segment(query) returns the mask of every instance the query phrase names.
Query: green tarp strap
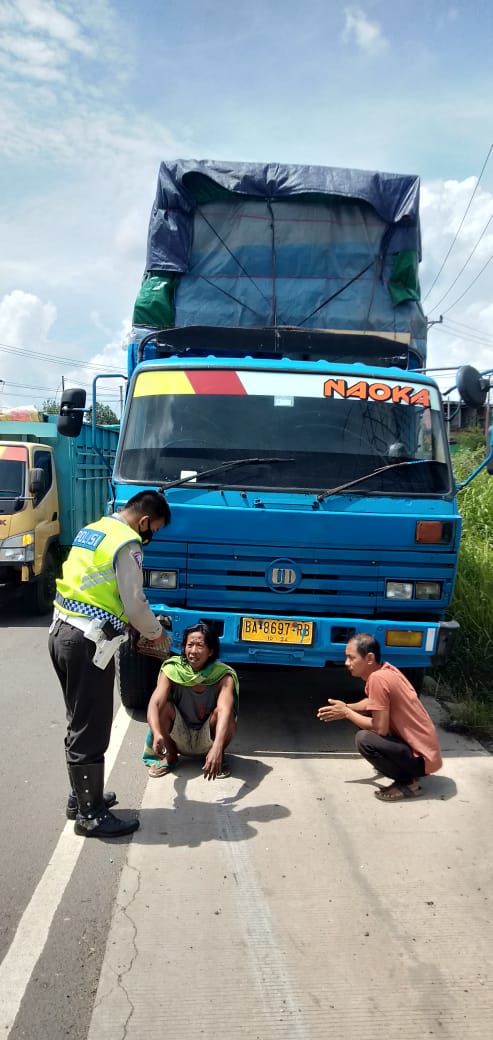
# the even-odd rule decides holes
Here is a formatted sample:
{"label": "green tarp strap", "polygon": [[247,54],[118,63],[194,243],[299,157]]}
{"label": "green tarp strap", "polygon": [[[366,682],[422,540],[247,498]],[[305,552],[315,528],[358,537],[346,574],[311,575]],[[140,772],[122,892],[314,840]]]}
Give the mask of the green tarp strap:
{"label": "green tarp strap", "polygon": [[390,296],[395,307],[403,302],[411,300],[416,301],[420,301],[420,288],[418,274],[418,264],[416,251],[402,251],[395,254],[391,277],[390,277],[388,285]]}
{"label": "green tarp strap", "polygon": [[144,276],[134,307],[132,323],[137,326],[145,326],[153,328],[174,327],[175,308],[174,303],[177,275],[167,275],[147,272]]}

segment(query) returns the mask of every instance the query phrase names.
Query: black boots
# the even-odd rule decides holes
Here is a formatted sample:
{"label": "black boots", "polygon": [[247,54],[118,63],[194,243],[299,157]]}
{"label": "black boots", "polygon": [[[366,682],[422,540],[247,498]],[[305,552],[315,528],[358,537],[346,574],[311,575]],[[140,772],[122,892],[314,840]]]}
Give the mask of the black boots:
{"label": "black boots", "polygon": [[69,770],[72,786],[75,792],[79,808],[76,817],[74,829],[76,834],[88,837],[98,837],[103,838],[118,837],[130,834],[139,827],[139,820],[135,818],[125,821],[111,813],[105,803],[103,790],[104,772],[104,762],[84,765],[70,765]]}
{"label": "black boots", "polygon": [[[71,820],[75,820],[77,816],[78,806],[77,796],[74,790],[72,789],[68,797],[66,811],[67,818]],[[104,791],[103,796],[103,800],[106,807],[108,809],[117,804],[116,792],[110,791]]]}

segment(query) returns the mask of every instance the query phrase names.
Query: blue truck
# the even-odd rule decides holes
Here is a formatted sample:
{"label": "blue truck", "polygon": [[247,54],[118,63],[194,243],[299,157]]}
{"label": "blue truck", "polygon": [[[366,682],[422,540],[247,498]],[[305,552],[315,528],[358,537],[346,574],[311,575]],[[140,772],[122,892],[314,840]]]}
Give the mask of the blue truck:
{"label": "blue truck", "polygon": [[[347,638],[360,629],[377,636],[389,660],[406,671],[418,689],[426,667],[445,658],[457,624],[446,616],[456,574],[461,528],[440,391],[426,372],[426,320],[420,305],[418,271],[420,252],[418,177],[308,166],[237,164],[187,160],[161,165],[149,228],[146,270],[134,311],[133,332],[128,354],[128,390],[113,478],[113,508],[120,509],[131,495],[146,487],[163,488],[171,506],[172,522],[144,551],[145,592],[155,613],[166,618],[174,651],[179,651],[185,627],[204,619],[219,633],[222,658],[239,665],[322,667],[343,663]],[[122,700],[129,707],[144,706],[155,683],[157,663],[140,655],[132,638],[121,649],[116,671]],[[462,374],[462,389],[468,401],[484,402],[490,382],[468,367]]]}

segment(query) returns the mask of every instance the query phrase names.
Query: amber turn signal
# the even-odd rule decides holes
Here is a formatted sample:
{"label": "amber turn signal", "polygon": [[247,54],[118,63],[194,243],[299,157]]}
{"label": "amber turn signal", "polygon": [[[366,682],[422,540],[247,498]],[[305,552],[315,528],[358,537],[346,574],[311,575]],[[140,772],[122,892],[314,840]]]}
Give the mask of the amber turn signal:
{"label": "amber turn signal", "polygon": [[385,642],[387,646],[404,647],[421,647],[423,642],[423,633],[415,630],[388,630],[386,634]]}
{"label": "amber turn signal", "polygon": [[416,527],[416,542],[427,544],[441,544],[444,540],[444,524],[440,521],[418,521]]}

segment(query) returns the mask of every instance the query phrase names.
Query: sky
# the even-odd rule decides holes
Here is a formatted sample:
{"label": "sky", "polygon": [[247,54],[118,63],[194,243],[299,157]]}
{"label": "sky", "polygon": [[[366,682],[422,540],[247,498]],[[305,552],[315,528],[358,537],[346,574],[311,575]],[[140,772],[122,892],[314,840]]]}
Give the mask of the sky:
{"label": "sky", "polygon": [[[89,386],[95,372],[125,370],[125,343],[145,263],[147,227],[160,161],[177,157],[320,164],[420,175],[423,258],[420,273],[426,315],[436,323],[429,331],[429,365],[493,367],[493,138],[493,5],[487,0],[414,0],[364,0],[356,4],[327,0],[235,0],[179,0],[0,0],[0,406],[37,405],[60,394],[62,384]],[[118,380],[101,385],[101,396],[119,415],[120,394]],[[454,381],[448,373],[438,375],[442,386]]]}

